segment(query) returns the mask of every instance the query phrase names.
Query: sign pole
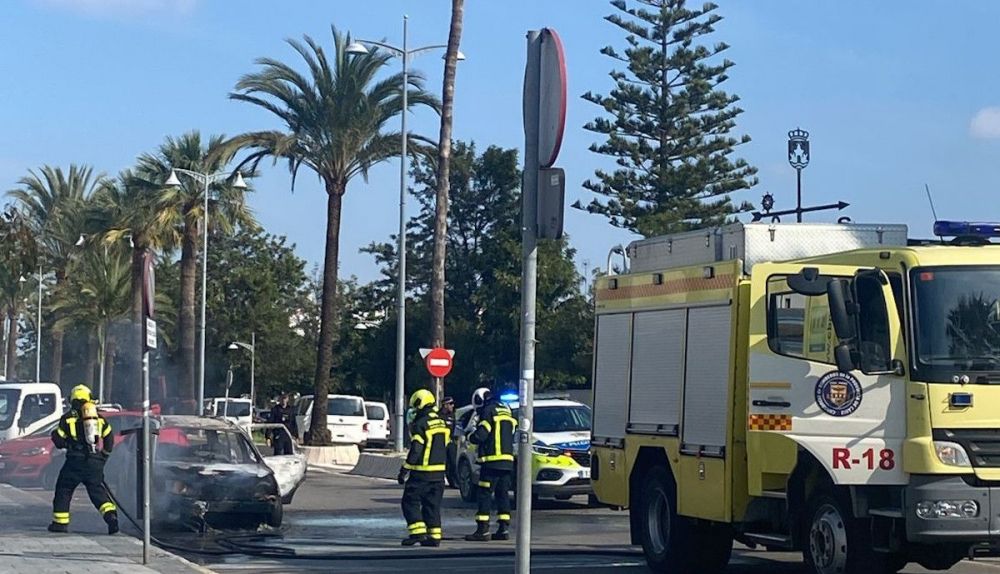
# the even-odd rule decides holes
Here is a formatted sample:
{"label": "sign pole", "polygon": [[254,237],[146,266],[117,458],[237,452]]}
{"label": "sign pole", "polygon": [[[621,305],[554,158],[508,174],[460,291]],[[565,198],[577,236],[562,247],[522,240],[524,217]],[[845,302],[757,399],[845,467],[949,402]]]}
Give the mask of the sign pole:
{"label": "sign pole", "polygon": [[150,548],[150,497],[151,493],[150,482],[151,447],[150,442],[150,420],[149,357],[150,349],[156,347],[156,324],[154,318],[154,303],[155,295],[153,259],[152,253],[148,250],[143,253],[144,264],[142,289],[143,293],[144,319],[142,323],[144,345],[142,359],[142,408],[143,412],[142,435],[142,507],[143,529],[143,564],[149,564]]}
{"label": "sign pole", "polygon": [[531,462],[532,458],[531,443],[533,412],[537,260],[537,196],[539,163],[538,154],[539,143],[541,32],[533,29],[527,33],[527,59],[524,80],[523,114],[524,118],[525,144],[522,196],[522,262],[520,356],[521,375],[519,387],[519,422],[517,463],[517,526],[515,552],[517,574],[530,574],[531,513]]}

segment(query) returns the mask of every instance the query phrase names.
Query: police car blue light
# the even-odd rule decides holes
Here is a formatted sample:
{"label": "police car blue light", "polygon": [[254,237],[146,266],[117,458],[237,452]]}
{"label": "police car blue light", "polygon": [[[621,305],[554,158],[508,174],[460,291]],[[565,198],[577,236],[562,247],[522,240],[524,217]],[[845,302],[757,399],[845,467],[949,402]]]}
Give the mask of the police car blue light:
{"label": "police car blue light", "polygon": [[500,401],[504,403],[508,403],[517,402],[519,398],[518,394],[514,393],[505,393],[500,396]]}
{"label": "police car blue light", "polygon": [[956,221],[939,220],[934,223],[933,231],[935,235],[942,237],[974,236],[987,238],[990,237],[1000,237],[1000,223],[979,223]]}

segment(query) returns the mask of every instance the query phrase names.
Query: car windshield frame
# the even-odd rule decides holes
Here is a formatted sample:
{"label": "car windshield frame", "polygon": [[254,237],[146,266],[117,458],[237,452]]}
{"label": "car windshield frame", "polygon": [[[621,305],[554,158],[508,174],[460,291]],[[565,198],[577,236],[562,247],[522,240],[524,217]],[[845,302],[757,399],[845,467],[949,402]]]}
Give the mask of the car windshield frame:
{"label": "car windshield frame", "polygon": [[[956,383],[961,375],[968,375],[969,382],[1000,384],[1000,266],[941,265],[915,267],[909,271],[909,288],[911,319],[911,379],[915,381],[937,383]],[[927,288],[933,282],[937,289],[932,291]],[[959,278],[949,277],[953,274],[963,274]],[[981,307],[977,314],[973,306]]]}
{"label": "car windshield frame", "polygon": [[[216,449],[209,451],[188,445],[175,445],[171,443],[163,443],[161,439],[157,441],[155,460],[156,464],[201,464],[205,465],[222,464],[242,465],[247,464],[259,465],[264,463],[261,456],[250,440],[239,429],[227,428],[208,428],[170,425],[159,429],[162,436],[165,430],[183,433],[186,441],[190,441],[189,437],[194,436],[198,437],[198,444],[203,443],[207,446],[209,433],[214,433],[218,438],[221,434],[226,437],[225,441],[219,438],[218,445],[225,443],[228,447],[229,455],[234,455],[233,445],[238,445],[247,455],[241,460],[236,456],[224,457],[216,456]],[[196,456],[198,451],[205,452],[207,456]],[[183,449],[190,448],[190,454]],[[165,448],[169,446],[177,448]]]}
{"label": "car windshield frame", "polygon": [[0,388],[0,405],[5,406],[4,410],[0,411],[0,430],[6,430],[11,428],[15,422],[17,413],[20,403],[22,392],[20,389],[12,388]]}
{"label": "car windshield frame", "polygon": [[[328,398],[328,416],[354,416],[367,418],[367,414],[365,410],[363,400],[356,398],[343,396],[341,397],[332,397]],[[345,408],[342,413],[340,408],[337,409],[333,408],[335,404],[339,404],[341,403],[348,404],[353,403],[361,408],[347,413]]]}
{"label": "car windshield frame", "polygon": [[[593,418],[592,411],[588,406],[581,404],[569,404],[567,405],[557,405],[537,406],[533,408],[533,433],[540,433],[584,432],[592,432]],[[573,417],[578,426],[563,428],[551,428],[539,424],[539,411],[550,410],[560,410],[564,409],[585,412],[590,421],[590,425],[585,428],[581,427],[582,422],[578,416]],[[519,409],[513,409],[513,416],[519,419]]]}

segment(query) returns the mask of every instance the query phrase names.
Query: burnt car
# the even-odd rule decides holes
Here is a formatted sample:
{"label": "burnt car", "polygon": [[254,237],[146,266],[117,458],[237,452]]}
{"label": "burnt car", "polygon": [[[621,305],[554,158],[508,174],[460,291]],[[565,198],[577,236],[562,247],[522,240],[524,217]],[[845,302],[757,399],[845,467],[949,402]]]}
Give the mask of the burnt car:
{"label": "burnt car", "polygon": [[[159,525],[225,528],[253,527],[262,523],[275,527],[281,526],[283,516],[283,499],[290,501],[305,472],[292,479],[276,476],[275,472],[286,472],[286,465],[275,465],[277,469],[271,467],[244,430],[224,419],[190,416],[165,416],[154,419],[151,441],[153,448],[151,519]],[[117,500],[128,509],[136,508],[136,446],[141,440],[140,432],[127,435],[121,446],[117,445],[106,469],[106,479]]]}

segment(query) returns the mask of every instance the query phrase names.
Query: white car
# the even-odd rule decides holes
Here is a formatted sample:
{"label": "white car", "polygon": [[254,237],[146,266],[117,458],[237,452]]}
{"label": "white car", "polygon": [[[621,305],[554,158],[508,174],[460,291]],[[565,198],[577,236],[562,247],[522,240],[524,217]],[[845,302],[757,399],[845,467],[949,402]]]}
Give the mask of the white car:
{"label": "white car", "polygon": [[388,445],[390,436],[390,432],[389,423],[390,419],[388,406],[381,402],[365,401],[365,408],[369,425],[367,445],[384,447]]}
{"label": "white car", "polygon": [[[591,495],[590,472],[591,409],[584,404],[563,398],[538,398],[533,403],[534,440],[532,465],[534,474],[532,484],[533,496],[548,497],[565,500],[575,495]],[[475,461],[477,448],[468,442],[467,437],[474,429],[477,422],[474,409],[470,405],[456,411],[454,478],[465,501],[475,500],[475,485],[478,480],[478,466]],[[516,418],[519,406],[515,397],[509,401],[504,401],[512,410]]]}
{"label": "white car", "polygon": [[54,421],[59,420],[63,413],[62,396],[59,385],[51,383],[22,382],[24,383],[0,381],[0,442],[26,436]]}
{"label": "white car", "polygon": [[[329,394],[328,399],[327,427],[330,431],[332,442],[344,444],[355,444],[361,446],[365,445],[368,439],[370,425],[366,414],[364,401],[360,396]],[[301,439],[305,440],[310,427],[313,407],[313,395],[305,395],[298,399],[296,421]]]}
{"label": "white car", "polygon": [[225,397],[206,399],[205,415],[209,416],[223,417],[239,426],[245,430],[249,430],[252,423],[252,411],[250,399],[246,398],[229,397],[227,400]]}

